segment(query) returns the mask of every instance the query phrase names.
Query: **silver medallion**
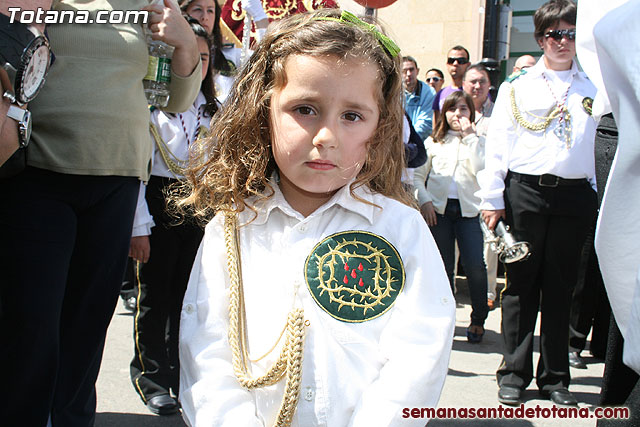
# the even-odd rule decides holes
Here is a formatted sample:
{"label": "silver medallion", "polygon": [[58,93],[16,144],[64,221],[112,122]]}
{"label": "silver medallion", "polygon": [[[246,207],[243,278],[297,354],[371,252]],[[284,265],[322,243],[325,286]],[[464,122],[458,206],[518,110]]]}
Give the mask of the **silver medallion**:
{"label": "silver medallion", "polygon": [[554,133],[559,139],[564,141],[566,138],[566,127],[564,121],[558,123],[558,126],[554,129]]}

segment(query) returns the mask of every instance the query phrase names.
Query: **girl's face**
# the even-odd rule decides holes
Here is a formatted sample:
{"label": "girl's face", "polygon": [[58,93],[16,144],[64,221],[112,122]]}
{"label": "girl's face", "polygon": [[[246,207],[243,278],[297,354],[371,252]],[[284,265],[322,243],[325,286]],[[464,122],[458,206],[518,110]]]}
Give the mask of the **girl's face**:
{"label": "girl's face", "polygon": [[[539,40],[540,47],[543,49],[545,65],[550,69],[559,71],[571,69],[572,61],[576,53],[575,42],[575,33],[572,40],[568,34],[564,34],[561,30],[571,30],[575,31],[576,26],[568,23],[560,19],[556,25],[545,30],[545,36]],[[561,31],[560,35],[554,31]]]}
{"label": "girl's face", "polygon": [[461,131],[460,121],[463,117],[469,120],[470,116],[470,110],[467,104],[464,99],[459,99],[455,105],[450,107],[445,113],[446,119],[450,129],[456,131]]}
{"label": "girl's face", "polygon": [[187,6],[186,11],[187,14],[198,21],[207,31],[210,35],[212,33],[215,21],[215,0],[195,0]]}
{"label": "girl's face", "polygon": [[315,57],[307,55],[293,55],[285,60],[284,69],[286,76],[284,87],[274,90],[270,105],[270,117],[273,154],[280,173],[280,187],[288,203],[299,212],[307,216],[327,201],[339,189],[350,182],[360,171],[365,161],[367,146],[377,127],[380,113],[378,104],[381,88],[377,67],[370,63],[352,59],[339,61],[336,57]]}
{"label": "girl's face", "polygon": [[207,42],[204,38],[200,37],[196,37],[199,52],[202,64],[202,80],[204,80],[206,76],[209,65],[210,57],[210,51]]}

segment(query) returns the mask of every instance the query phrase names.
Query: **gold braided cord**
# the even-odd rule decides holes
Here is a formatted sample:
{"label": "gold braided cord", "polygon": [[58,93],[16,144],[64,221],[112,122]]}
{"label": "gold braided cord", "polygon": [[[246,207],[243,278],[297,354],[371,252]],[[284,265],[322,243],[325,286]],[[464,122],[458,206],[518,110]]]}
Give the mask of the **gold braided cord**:
{"label": "gold braided cord", "polygon": [[553,120],[559,117],[564,113],[567,126],[570,124],[571,117],[566,107],[559,108],[556,106],[551,110],[548,116],[542,117],[537,117],[543,120],[542,122],[534,123],[527,121],[523,116],[517,106],[514,87],[512,85],[510,93],[511,106],[514,117],[518,123],[523,127],[534,132],[544,131],[550,124]]}
{"label": "gold braided cord", "polygon": [[176,177],[184,175],[185,169],[182,165],[186,164],[185,160],[178,159],[171,151],[160,135],[158,130],[156,126],[152,123],[150,123],[150,130],[153,136],[162,158],[168,168]]}
{"label": "gold braided cord", "polygon": [[[177,178],[185,175],[186,167],[188,161],[180,159],[173,153],[163,139],[154,123],[150,122],[150,129],[162,158],[171,173]],[[199,134],[199,139],[206,136],[208,130],[205,126],[200,126],[198,136]]]}
{"label": "gold braided cord", "polygon": [[233,369],[237,379],[242,386],[248,389],[263,387],[275,384],[286,375],[285,391],[275,424],[277,426],[289,426],[296,409],[300,391],[304,336],[304,311],[300,308],[294,308],[288,315],[286,330],[287,334],[284,345],[278,358],[265,374],[257,378],[253,378],[249,372],[248,362],[250,363],[248,355],[246,315],[244,307],[244,299],[242,283],[239,244],[235,213],[228,213],[225,217],[224,235],[227,257],[227,264],[230,280],[229,309],[229,343],[231,348]]}

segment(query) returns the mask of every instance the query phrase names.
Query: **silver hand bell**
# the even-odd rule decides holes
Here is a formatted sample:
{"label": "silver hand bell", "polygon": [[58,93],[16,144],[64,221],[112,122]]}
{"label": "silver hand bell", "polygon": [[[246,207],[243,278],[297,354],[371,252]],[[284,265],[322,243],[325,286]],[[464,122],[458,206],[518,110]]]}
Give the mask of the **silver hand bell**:
{"label": "silver hand bell", "polygon": [[499,260],[504,263],[511,263],[527,259],[531,253],[531,245],[527,242],[518,242],[510,232],[509,226],[505,224],[503,220],[499,219],[493,231],[489,229],[484,220],[480,216],[480,223],[483,234],[485,243],[489,243],[491,250],[498,254]]}

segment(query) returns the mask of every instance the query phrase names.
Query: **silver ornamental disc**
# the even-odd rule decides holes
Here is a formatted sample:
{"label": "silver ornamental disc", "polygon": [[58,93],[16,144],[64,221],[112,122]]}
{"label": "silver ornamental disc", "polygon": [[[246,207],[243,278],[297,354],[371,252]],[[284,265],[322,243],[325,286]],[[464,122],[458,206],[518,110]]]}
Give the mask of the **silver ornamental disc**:
{"label": "silver ornamental disc", "polygon": [[557,127],[555,128],[554,133],[559,139],[564,141],[566,137],[566,129],[564,123],[559,123]]}

